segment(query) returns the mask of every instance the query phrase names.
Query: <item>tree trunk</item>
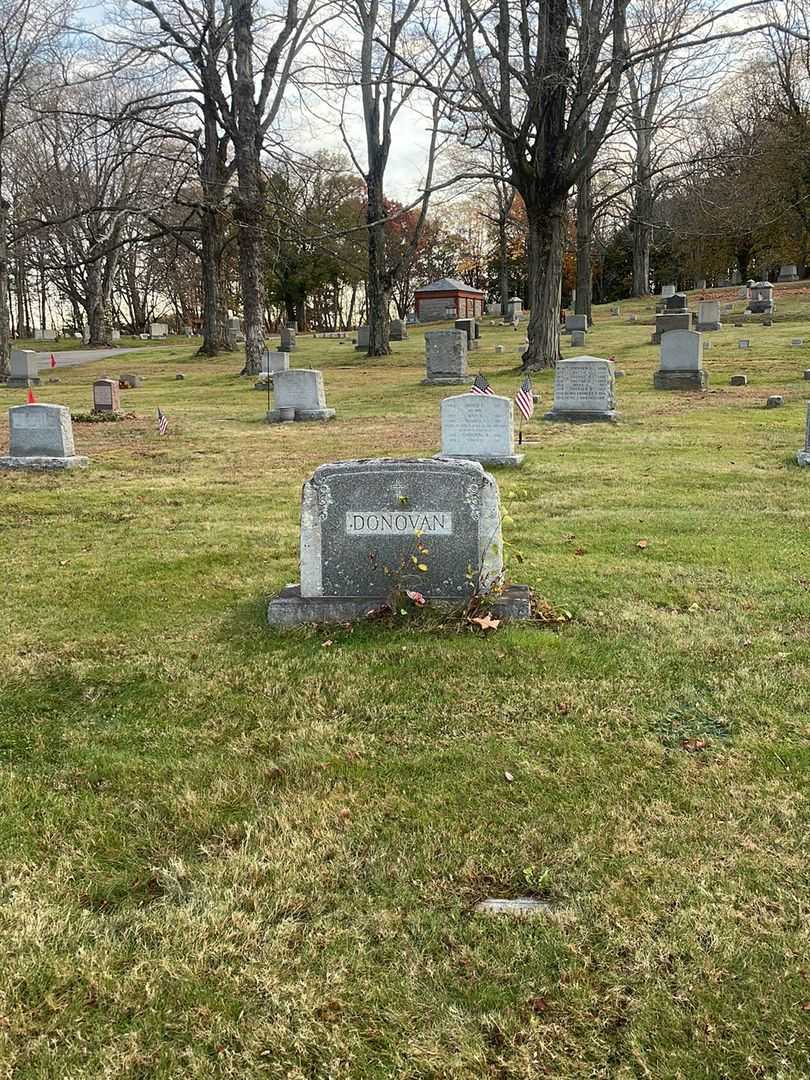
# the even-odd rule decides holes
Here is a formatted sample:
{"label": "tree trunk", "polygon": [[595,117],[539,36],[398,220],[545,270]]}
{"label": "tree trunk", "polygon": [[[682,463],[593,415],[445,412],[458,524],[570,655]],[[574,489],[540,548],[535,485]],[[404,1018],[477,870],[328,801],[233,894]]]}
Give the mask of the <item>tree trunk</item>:
{"label": "tree trunk", "polygon": [[498,228],[499,286],[500,290],[501,317],[505,320],[508,312],[509,286],[508,248],[507,233],[507,219],[508,211],[499,213]]}
{"label": "tree trunk", "polygon": [[9,203],[0,195],[0,378],[7,378],[9,371],[9,356],[10,346],[8,292],[8,266],[7,243]]}
{"label": "tree trunk", "polygon": [[523,370],[536,370],[555,367],[561,357],[559,315],[561,303],[565,201],[565,196],[547,203],[526,203],[528,280],[527,303],[530,308],[527,332],[530,344],[523,358]]}
{"label": "tree trunk", "polygon": [[369,341],[367,355],[371,357],[389,355],[391,351],[389,341],[390,326],[389,317],[390,290],[386,288],[385,235],[382,219],[385,213],[381,170],[372,163],[367,178],[368,267],[366,297],[368,313]]}
{"label": "tree trunk", "polygon": [[591,177],[589,171],[581,179],[577,189],[576,218],[576,292],[575,313],[581,315],[586,315],[589,327],[592,322],[592,292],[593,286],[592,263],[592,252],[593,218]]}
{"label": "tree trunk", "polygon": [[633,296],[647,296],[650,291],[650,254],[652,243],[652,227],[653,199],[648,178],[642,177],[636,189],[633,212]]}
{"label": "tree trunk", "polygon": [[253,48],[252,17],[254,0],[236,0],[232,6],[237,78],[234,97],[237,131],[235,150],[238,184],[236,203],[236,216],[238,227],[239,263],[245,338],[245,374],[259,374],[265,345],[264,322],[265,293],[262,234],[264,211],[263,187],[260,164],[261,134],[254,96]]}

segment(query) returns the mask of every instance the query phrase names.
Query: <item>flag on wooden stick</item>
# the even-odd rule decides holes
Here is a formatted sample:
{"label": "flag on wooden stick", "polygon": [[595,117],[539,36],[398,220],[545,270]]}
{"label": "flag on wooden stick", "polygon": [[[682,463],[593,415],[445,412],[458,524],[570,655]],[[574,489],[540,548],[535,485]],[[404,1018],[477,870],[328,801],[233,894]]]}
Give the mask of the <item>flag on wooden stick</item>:
{"label": "flag on wooden stick", "polygon": [[534,410],[534,403],[532,389],[532,383],[530,378],[527,374],[514,397],[515,404],[524,419],[528,420],[532,417]]}

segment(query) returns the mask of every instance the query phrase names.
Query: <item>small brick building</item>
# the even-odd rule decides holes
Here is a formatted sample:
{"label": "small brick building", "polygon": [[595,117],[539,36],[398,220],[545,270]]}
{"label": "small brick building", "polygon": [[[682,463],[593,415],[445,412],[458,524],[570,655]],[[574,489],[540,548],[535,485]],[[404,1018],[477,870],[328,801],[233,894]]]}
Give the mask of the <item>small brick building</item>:
{"label": "small brick building", "polygon": [[446,319],[477,318],[484,314],[485,293],[454,279],[444,278],[415,290],[415,313],[420,322],[442,321]]}

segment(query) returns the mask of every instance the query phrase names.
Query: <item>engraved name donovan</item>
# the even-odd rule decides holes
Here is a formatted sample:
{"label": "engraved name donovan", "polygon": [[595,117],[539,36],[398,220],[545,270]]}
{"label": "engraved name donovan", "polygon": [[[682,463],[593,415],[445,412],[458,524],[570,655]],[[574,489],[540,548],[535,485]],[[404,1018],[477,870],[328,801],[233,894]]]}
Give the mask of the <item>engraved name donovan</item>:
{"label": "engraved name donovan", "polygon": [[418,532],[425,535],[452,535],[452,513],[440,511],[362,511],[347,511],[346,516],[346,535],[412,535]]}

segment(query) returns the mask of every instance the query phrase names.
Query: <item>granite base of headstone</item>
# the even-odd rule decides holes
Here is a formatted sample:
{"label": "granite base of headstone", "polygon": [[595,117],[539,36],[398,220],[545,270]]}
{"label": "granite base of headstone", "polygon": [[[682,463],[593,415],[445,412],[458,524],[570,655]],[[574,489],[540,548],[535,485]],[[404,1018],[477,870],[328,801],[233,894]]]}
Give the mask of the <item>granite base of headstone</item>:
{"label": "granite base of headstone", "polygon": [[617,422],[618,416],[615,407],[615,380],[614,365],[606,359],[584,356],[558,362],[555,371],[554,398],[553,407],[543,418],[549,421],[586,422]]}
{"label": "granite base of headstone", "polygon": [[514,438],[514,418],[513,403],[510,398],[492,394],[465,393],[444,399],[441,403],[441,450],[436,459],[457,458],[475,461],[485,465],[518,467],[526,455],[515,453]]}
{"label": "granite base of headstone", "polygon": [[531,617],[531,594],[527,586],[502,587],[503,565],[500,505],[496,481],[476,462],[465,460],[390,459],[352,461],[322,465],[304,485],[302,497],[300,551],[300,584],[289,585],[267,605],[268,622],[275,626],[350,622],[379,610],[398,592],[409,590],[419,593],[431,607],[462,608],[475,596],[483,596],[487,610],[499,619],[523,619]]}
{"label": "granite base of headstone", "polygon": [[0,458],[0,468],[12,470],[53,470],[87,467],[89,458],[75,454],[75,449],[70,411],[66,406],[37,403],[17,406],[8,410],[9,428],[9,455]]}
{"label": "granite base of headstone", "polygon": [[335,410],[327,407],[322,371],[310,369],[290,369],[276,372],[273,377],[273,395],[274,409],[266,414],[267,423],[278,423],[292,420],[299,421],[322,421],[334,418]]}

